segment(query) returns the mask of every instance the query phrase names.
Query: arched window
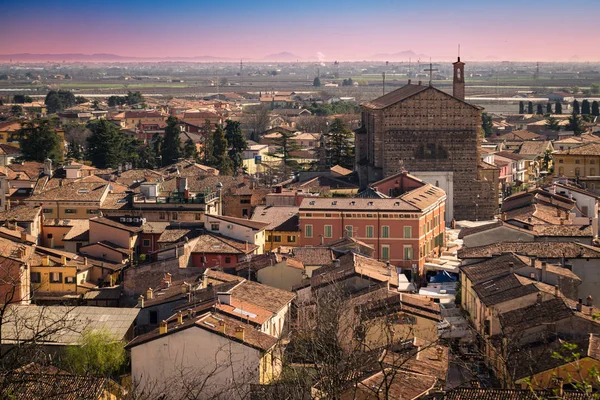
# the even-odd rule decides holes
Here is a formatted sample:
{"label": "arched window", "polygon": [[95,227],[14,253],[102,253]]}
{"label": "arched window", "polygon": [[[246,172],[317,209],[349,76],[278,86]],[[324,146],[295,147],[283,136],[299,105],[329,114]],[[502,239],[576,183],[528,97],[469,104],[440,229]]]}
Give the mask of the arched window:
{"label": "arched window", "polygon": [[596,174],[595,168],[590,168],[590,170],[589,175],[591,176],[595,176]]}

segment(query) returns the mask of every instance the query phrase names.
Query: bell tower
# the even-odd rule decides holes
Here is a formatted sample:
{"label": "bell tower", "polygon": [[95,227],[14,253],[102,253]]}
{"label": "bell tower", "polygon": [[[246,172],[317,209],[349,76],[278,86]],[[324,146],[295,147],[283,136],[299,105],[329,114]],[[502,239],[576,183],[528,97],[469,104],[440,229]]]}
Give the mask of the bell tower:
{"label": "bell tower", "polygon": [[464,69],[464,63],[460,61],[460,56],[458,56],[458,60],[453,63],[454,68],[453,83],[453,96],[459,99],[464,101],[465,97],[465,92]]}

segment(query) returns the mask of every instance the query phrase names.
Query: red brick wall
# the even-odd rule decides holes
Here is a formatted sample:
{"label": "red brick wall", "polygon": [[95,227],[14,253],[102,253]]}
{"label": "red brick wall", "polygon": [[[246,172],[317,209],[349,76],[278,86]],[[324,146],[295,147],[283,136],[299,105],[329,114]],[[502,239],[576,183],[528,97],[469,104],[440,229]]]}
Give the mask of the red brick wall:
{"label": "red brick wall", "polygon": [[[234,267],[238,262],[238,255],[232,254],[212,254],[192,253],[192,261],[191,263],[193,267],[210,268],[220,267],[223,268],[230,268]],[[202,256],[206,257],[206,263],[202,263]]]}

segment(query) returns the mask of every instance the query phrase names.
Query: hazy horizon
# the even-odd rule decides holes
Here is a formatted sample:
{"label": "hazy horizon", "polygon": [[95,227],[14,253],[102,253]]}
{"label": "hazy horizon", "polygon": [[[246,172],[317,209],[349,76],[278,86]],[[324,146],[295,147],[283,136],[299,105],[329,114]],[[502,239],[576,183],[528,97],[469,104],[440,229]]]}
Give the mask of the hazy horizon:
{"label": "hazy horizon", "polygon": [[252,4],[241,0],[232,0],[227,3],[179,0],[164,2],[134,0],[125,3],[109,0],[101,3],[60,0],[53,2],[34,0],[26,3],[13,2],[5,5],[5,32],[18,32],[3,43],[2,54],[112,54],[124,57],[148,58],[211,57],[262,61],[266,55],[288,52],[305,61],[372,61],[378,53],[391,54],[410,50],[438,61],[448,61],[457,57],[457,44],[461,44],[461,58],[473,61],[578,61],[600,61],[596,35],[582,33],[585,26],[592,26],[600,6],[598,0],[579,0],[571,2],[548,0],[542,6],[510,0],[481,3],[470,0],[451,2],[434,0],[418,4],[405,1],[375,0],[365,4],[356,0],[321,2],[310,0],[300,3],[281,3],[270,0]]}

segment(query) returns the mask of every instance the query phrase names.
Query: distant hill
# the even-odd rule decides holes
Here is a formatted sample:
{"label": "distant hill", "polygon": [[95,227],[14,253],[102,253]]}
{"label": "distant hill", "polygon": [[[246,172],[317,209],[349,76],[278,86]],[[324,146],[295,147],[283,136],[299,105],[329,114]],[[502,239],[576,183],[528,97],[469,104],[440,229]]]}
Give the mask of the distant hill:
{"label": "distant hill", "polygon": [[295,61],[300,60],[300,57],[291,53],[287,52],[281,52],[279,53],[266,55],[263,59],[265,60],[274,61]]}
{"label": "distant hill", "polygon": [[429,56],[424,54],[418,54],[411,50],[408,50],[395,53],[381,53],[373,55],[371,59],[375,61],[407,61],[411,58],[414,62],[418,59],[424,60],[429,59]]}
{"label": "distant hill", "polygon": [[134,61],[228,61],[232,60],[231,58],[210,56],[178,57],[140,57],[124,56],[113,54],[107,54],[103,53],[97,54],[70,53],[60,54],[46,54],[24,53],[18,54],[0,54],[0,61],[27,62],[42,62],[46,61],[55,62],[98,62],[117,61],[121,62]]}

